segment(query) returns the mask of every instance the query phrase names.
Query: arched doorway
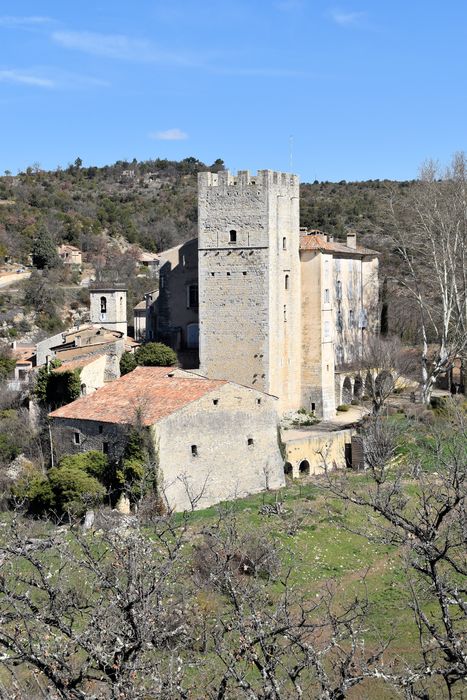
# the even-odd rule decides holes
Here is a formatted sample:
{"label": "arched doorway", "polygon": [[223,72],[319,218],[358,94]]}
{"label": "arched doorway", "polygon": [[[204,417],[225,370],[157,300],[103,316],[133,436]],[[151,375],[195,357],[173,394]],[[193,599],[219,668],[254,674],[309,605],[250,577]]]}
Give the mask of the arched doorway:
{"label": "arched doorway", "polygon": [[299,472],[300,476],[308,476],[310,473],[310,465],[308,461],[307,460],[303,460],[299,465]]}
{"label": "arched doorway", "polygon": [[354,383],[354,398],[356,399],[360,399],[363,393],[363,381],[361,377],[356,375]]}
{"label": "arched doorway", "polygon": [[346,404],[350,404],[350,403],[352,399],[352,383],[350,377],[347,377],[344,379],[342,395],[343,403]]}
{"label": "arched doorway", "polygon": [[292,465],[288,462],[286,462],[284,466],[284,474],[289,477],[292,477],[293,471]]}

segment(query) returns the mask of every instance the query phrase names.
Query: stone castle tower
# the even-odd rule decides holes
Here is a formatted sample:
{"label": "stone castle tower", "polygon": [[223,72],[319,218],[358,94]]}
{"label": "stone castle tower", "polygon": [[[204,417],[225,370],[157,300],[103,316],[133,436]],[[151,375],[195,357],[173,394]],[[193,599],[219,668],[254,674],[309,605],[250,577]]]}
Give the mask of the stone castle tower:
{"label": "stone castle tower", "polygon": [[239,171],[236,177],[226,171],[216,173],[203,172],[198,175],[199,197],[199,308],[200,330],[200,372],[206,376],[225,379],[256,388],[279,397],[281,411],[299,407],[301,402],[301,324],[299,234],[299,182],[297,176],[263,169],[253,176],[247,171]]}
{"label": "stone castle tower", "polygon": [[106,286],[94,287],[90,289],[90,322],[95,325],[99,325],[111,330],[122,332],[127,336],[127,290],[123,287],[116,286]]}

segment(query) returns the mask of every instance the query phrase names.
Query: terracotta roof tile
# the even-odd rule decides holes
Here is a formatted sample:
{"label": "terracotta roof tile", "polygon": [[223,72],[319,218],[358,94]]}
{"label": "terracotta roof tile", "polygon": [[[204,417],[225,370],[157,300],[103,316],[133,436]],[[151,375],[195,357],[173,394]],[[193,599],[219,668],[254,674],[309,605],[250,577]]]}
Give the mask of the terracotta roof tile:
{"label": "terracotta roof tile", "polygon": [[53,373],[61,373],[77,369],[82,368],[100,359],[106,354],[102,352],[88,357],[84,357],[79,359],[67,361],[63,363],[60,367],[53,368]]}
{"label": "terracotta roof tile", "polygon": [[225,380],[210,380],[200,377],[192,377],[168,376],[177,370],[169,367],[139,367],[132,372],[99,389],[89,396],[82,397],[71,403],[56,410],[49,414],[51,418],[63,418],[98,421],[107,423],[130,424],[134,423],[137,409],[142,408],[142,421],[144,425],[151,425],[225,384]]}
{"label": "terracotta roof tile", "polygon": [[355,248],[350,247],[343,243],[339,242],[327,242],[325,235],[315,234],[300,234],[300,250],[320,250],[338,253],[357,255],[379,255],[377,251],[366,248],[362,246],[358,246]]}

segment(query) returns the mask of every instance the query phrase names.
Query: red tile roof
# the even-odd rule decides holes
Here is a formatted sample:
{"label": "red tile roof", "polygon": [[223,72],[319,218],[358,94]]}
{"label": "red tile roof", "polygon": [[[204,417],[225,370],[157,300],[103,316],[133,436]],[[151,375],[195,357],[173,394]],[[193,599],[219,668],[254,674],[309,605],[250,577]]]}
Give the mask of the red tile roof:
{"label": "red tile roof", "polygon": [[61,365],[51,370],[55,373],[61,373],[77,369],[82,368],[96,361],[101,359],[106,353],[99,353],[88,357],[84,357],[79,359],[66,361]]}
{"label": "red tile roof", "polygon": [[92,393],[58,409],[49,414],[51,418],[63,418],[98,421],[107,423],[134,424],[138,408],[142,410],[141,419],[144,425],[151,425],[227,383],[222,380],[210,380],[196,376],[191,377],[169,376],[175,369],[168,367],[139,367],[130,373]]}
{"label": "red tile roof", "polygon": [[343,243],[339,242],[328,242],[325,235],[315,234],[300,234],[300,250],[318,250],[355,255],[378,255],[378,252],[361,246],[354,248],[350,247]]}

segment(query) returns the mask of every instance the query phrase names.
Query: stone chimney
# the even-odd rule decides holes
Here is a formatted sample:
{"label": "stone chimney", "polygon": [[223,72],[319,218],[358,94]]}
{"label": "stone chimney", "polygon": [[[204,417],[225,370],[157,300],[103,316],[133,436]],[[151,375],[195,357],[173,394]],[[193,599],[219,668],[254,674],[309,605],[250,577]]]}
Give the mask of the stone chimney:
{"label": "stone chimney", "polygon": [[356,233],[347,233],[347,246],[351,248],[356,249],[357,245],[357,237]]}

